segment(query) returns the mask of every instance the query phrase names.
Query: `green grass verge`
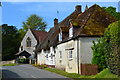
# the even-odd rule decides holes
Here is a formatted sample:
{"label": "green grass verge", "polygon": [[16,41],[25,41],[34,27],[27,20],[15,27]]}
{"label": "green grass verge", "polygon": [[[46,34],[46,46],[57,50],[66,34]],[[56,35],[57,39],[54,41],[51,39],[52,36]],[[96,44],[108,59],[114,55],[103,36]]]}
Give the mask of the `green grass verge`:
{"label": "green grass verge", "polygon": [[100,78],[118,78],[118,76],[110,73],[111,72],[107,69],[105,69],[99,73],[95,75],[90,76],[80,75],[79,75],[75,73],[68,73],[64,71],[58,69],[52,68],[44,68],[44,70],[45,70],[59,74],[63,76],[65,76],[69,78],[71,78],[77,80],[79,80],[74,78],[97,78],[95,79]]}
{"label": "green grass verge", "polygon": [[10,64],[0,65],[1,66],[14,66],[18,64],[12,63]]}
{"label": "green grass verge", "polygon": [[110,72],[108,68],[106,69],[105,69],[96,75],[95,74],[95,78],[118,78],[118,76],[111,73]]}

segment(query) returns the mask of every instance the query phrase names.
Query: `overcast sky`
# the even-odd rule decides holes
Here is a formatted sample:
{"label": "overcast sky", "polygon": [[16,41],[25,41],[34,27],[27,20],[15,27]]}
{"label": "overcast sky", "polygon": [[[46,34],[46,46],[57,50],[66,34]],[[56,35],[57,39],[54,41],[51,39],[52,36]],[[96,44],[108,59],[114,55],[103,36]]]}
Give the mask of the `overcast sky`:
{"label": "overcast sky", "polygon": [[[25,21],[26,21],[27,17],[28,17],[32,14],[36,14],[44,19],[48,25],[47,28],[47,32],[52,26],[53,28],[53,22],[54,18],[58,18],[60,23],[63,19],[69,15],[75,10],[75,6],[78,5],[82,5],[82,13],[85,9],[85,6],[88,5],[88,7],[92,6],[93,4],[97,4],[101,6],[102,7],[106,7],[111,6],[116,7],[117,12],[118,10],[118,2],[3,2],[2,5],[2,24],[6,24],[15,26],[19,29],[22,28],[22,22]],[[57,12],[57,11],[59,11],[58,15]],[[1,11],[1,8],[0,10]],[[0,14],[1,16],[1,13]]]}

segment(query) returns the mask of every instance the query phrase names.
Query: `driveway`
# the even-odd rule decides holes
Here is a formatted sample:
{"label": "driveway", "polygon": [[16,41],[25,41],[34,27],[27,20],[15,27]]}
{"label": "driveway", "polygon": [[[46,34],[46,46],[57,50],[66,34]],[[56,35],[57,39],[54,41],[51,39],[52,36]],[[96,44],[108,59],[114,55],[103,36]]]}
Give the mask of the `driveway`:
{"label": "driveway", "polygon": [[16,80],[20,79],[19,80],[21,79],[22,80],[26,79],[25,80],[28,78],[30,79],[33,78],[31,79],[36,78],[39,80],[48,80],[49,77],[49,80],[72,80],[65,77],[51,72],[40,69],[37,68],[32,66],[33,65],[25,64],[24,65],[10,66],[6,66],[2,67],[2,69],[0,69],[1,70],[2,70],[2,75],[3,73],[4,80],[7,78],[14,78],[14,80],[16,79]]}

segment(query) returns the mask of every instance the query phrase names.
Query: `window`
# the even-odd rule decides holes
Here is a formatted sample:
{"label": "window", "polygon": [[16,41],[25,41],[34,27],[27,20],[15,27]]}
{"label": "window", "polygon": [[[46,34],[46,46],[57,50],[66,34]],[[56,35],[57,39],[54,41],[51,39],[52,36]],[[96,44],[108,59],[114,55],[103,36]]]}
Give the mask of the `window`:
{"label": "window", "polygon": [[73,37],[73,28],[72,26],[69,30],[69,37]]}
{"label": "window", "polygon": [[72,50],[70,50],[69,53],[69,59],[72,59]]}
{"label": "window", "polygon": [[26,45],[27,47],[31,47],[31,39],[28,37],[26,41]]}
{"label": "window", "polygon": [[21,46],[21,52],[23,50],[23,46]]}
{"label": "window", "polygon": [[59,35],[59,41],[62,41],[62,32],[60,32]]}
{"label": "window", "polygon": [[63,52],[59,51],[60,55],[60,59],[62,59],[62,53]]}

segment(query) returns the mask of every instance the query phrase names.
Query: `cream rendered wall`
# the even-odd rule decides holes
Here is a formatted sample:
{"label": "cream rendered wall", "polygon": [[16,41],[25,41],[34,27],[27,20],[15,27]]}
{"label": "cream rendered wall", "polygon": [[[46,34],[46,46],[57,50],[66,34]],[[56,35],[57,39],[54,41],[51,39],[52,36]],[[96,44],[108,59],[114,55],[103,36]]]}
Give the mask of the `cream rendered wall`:
{"label": "cream rendered wall", "polygon": [[[55,66],[56,68],[64,70],[66,68],[67,58],[67,52],[66,47],[67,49],[67,43],[64,43],[57,45],[55,59]],[[62,57],[60,60],[60,52],[61,50]]]}
{"label": "cream rendered wall", "polygon": [[[67,53],[67,57],[66,55],[67,59],[66,68],[66,72],[71,73],[77,73],[78,71],[77,58],[77,40],[70,40],[72,41],[68,41],[67,44],[67,50],[68,48]],[[72,53],[72,57],[73,55],[72,59],[69,59],[68,54],[69,56],[69,49],[72,49],[73,47]]]}
{"label": "cream rendered wall", "polygon": [[88,64],[92,63],[92,55],[93,57],[91,46],[92,48],[93,42],[92,44],[93,39],[96,43],[98,37],[81,37],[83,38],[79,38],[80,42],[80,60],[82,64]]}
{"label": "cream rendered wall", "polygon": [[[59,69],[64,68],[65,68],[66,72],[71,73],[78,73],[78,62],[77,58],[79,54],[79,72],[81,75],[81,68],[80,64],[82,63],[83,64],[88,64],[92,62],[92,51],[91,47],[93,44],[92,42],[93,40],[96,41],[98,37],[80,37],[78,41],[77,39],[75,40],[71,40],[67,42],[63,43],[57,45],[57,47],[56,52],[57,50],[55,57],[56,61],[55,59],[56,65],[55,64],[56,68],[61,68]],[[70,48],[71,49],[73,48],[72,52],[73,50],[73,58],[71,59],[68,58]],[[60,55],[59,51],[62,51],[62,58],[60,61]],[[79,49],[79,53],[77,56],[77,46]],[[78,46],[79,44],[79,48]]]}
{"label": "cream rendered wall", "polygon": [[[23,39],[21,43],[21,46],[23,46],[23,50],[26,50],[28,53],[33,54],[34,54],[33,49],[34,51],[37,44],[37,41],[33,34],[32,33],[30,29],[29,28]],[[31,39],[31,47],[26,47],[26,40],[29,36]],[[21,50],[21,49],[20,48],[20,50]]]}

